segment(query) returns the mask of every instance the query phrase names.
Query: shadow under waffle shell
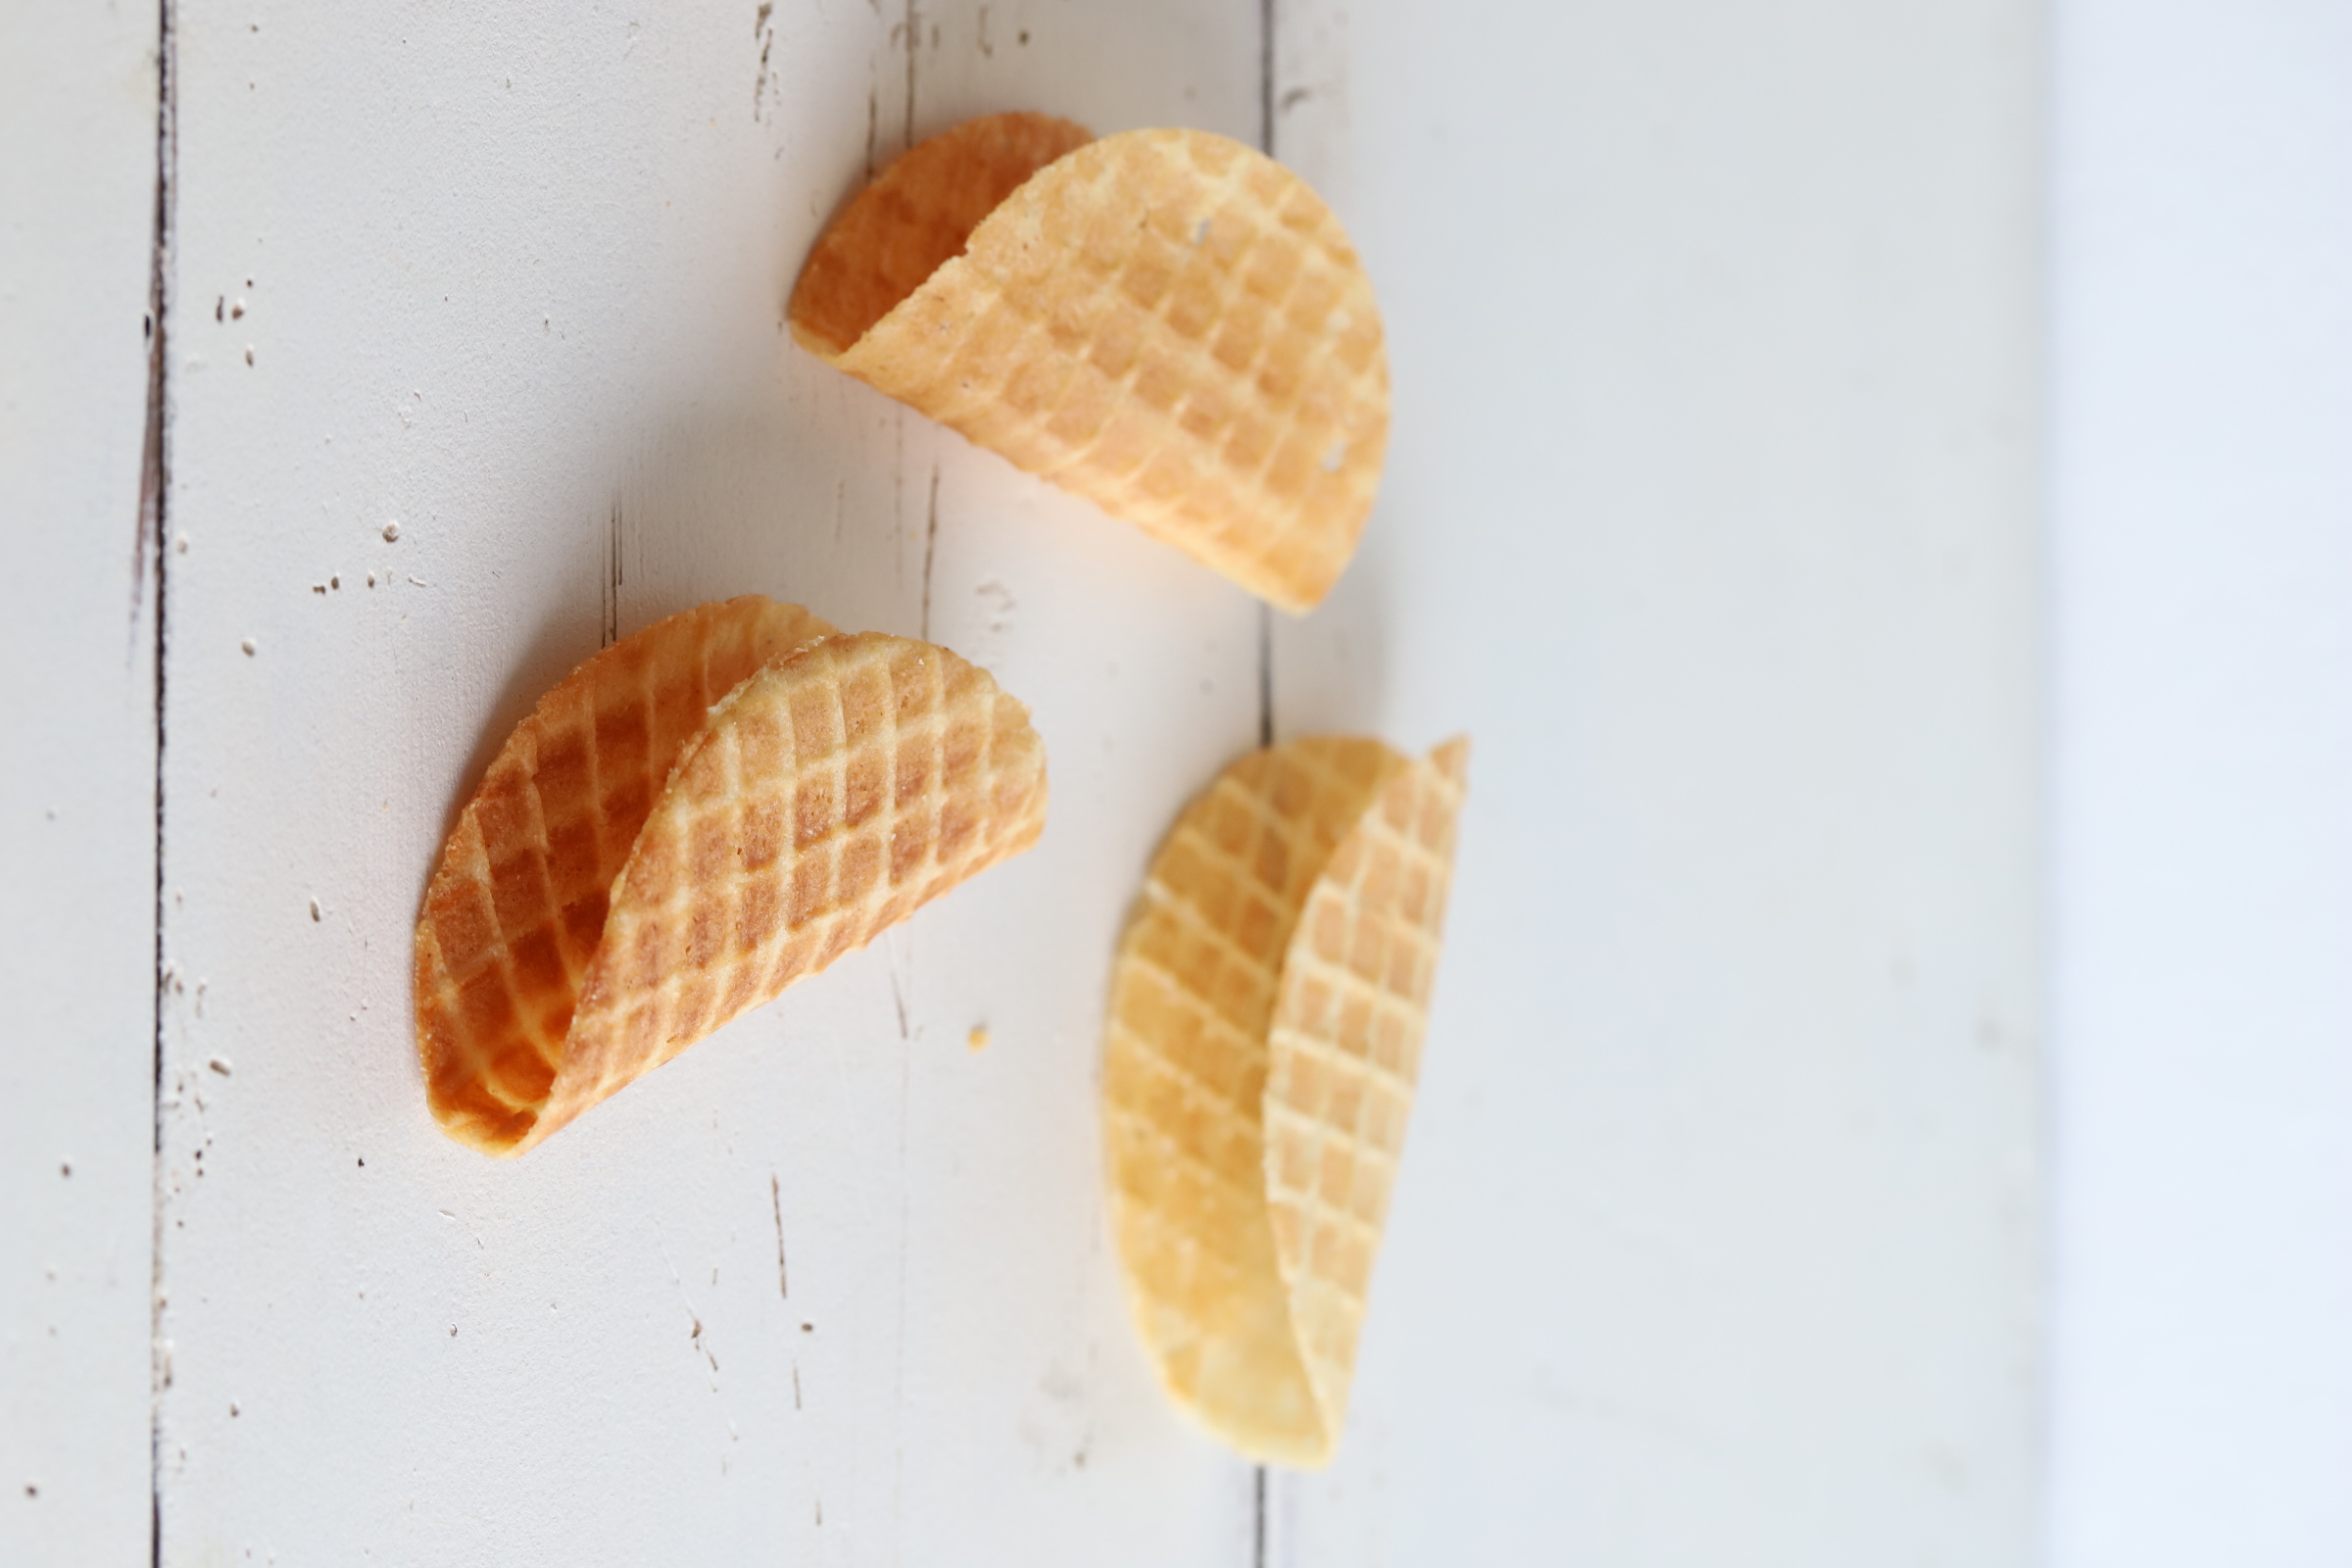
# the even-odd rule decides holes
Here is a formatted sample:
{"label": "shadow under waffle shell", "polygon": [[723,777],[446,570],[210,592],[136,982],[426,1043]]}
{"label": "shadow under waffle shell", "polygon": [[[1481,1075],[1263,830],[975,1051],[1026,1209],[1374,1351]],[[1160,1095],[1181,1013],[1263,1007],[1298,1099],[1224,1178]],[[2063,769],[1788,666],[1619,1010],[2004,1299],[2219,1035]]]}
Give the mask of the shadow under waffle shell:
{"label": "shadow under waffle shell", "polygon": [[1338,220],[1304,181],[1250,147],[1203,131],[1150,128],[1091,141],[1080,127],[1037,114],[977,119],[914,147],[846,206],[814,247],[787,309],[796,341],[811,353],[1183,551],[1283,609],[1298,613],[1320,602],[1350,557],[1378,488],[1391,402],[1382,326],[1368,278]]}
{"label": "shadow under waffle shell", "polygon": [[1416,762],[1372,740],[1324,736],[1253,753],[1235,763],[1181,814],[1155,858],[1115,957],[1105,1048],[1103,1107],[1113,1224],[1137,1327],[1169,1395],[1224,1441],[1254,1458],[1305,1467],[1329,1461],[1344,1420],[1356,1335],[1417,1070],[1468,748],[1458,740]]}
{"label": "shadow under waffle shell", "polygon": [[432,1113],[451,1137],[494,1154],[519,1154],[604,1098],[985,866],[1032,845],[1042,830],[1046,799],[1044,753],[1024,708],[983,672],[943,648],[883,634],[841,634],[799,608],[748,597],[672,616],[596,656],[547,697],[507,742],[448,841],[418,925],[416,954],[417,1038]]}

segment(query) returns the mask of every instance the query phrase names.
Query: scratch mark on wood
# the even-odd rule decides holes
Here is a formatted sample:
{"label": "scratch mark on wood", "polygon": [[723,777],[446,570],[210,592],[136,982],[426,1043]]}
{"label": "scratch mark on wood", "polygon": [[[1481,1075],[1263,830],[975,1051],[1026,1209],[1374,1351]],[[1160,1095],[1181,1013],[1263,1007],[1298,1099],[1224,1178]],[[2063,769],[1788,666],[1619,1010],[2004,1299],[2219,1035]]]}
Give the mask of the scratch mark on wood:
{"label": "scratch mark on wood", "polygon": [[777,1249],[779,1297],[788,1299],[788,1291],[785,1247],[781,1217],[780,1197],[780,1184],[775,1174],[771,1172],[771,1202],[773,1209]]}
{"label": "scratch mark on wood", "polygon": [[868,104],[868,120],[865,148],[864,165],[865,183],[870,184],[875,176],[876,167],[876,148],[878,125],[878,91],[869,81]]}
{"label": "scratch mark on wood", "polygon": [[[657,1227],[657,1244],[662,1256],[680,1292],[681,1302],[690,1322],[690,1348],[707,1361],[714,1378],[718,1368],[715,1358],[704,1338],[704,1325],[697,1310],[693,1307],[690,1294],[684,1285],[682,1276],[667,1251],[665,1240],[662,1238]],[[714,1393],[717,1387],[714,1380],[712,1387]]]}
{"label": "scratch mark on wood", "polygon": [[917,66],[921,34],[921,23],[915,0],[906,0],[904,26],[906,51],[906,83],[902,151],[913,147],[916,115]]}
{"label": "scratch mark on wood", "polygon": [[1260,0],[1261,50],[1260,55],[1260,117],[1259,147],[1269,157],[1274,157],[1275,117],[1276,44],[1277,36],[1276,0]]}
{"label": "scratch mark on wood", "polygon": [[920,639],[926,642],[931,641],[931,617],[933,577],[939,523],[940,467],[935,461],[931,472],[928,495],[926,536],[921,582],[920,620]]}
{"label": "scratch mark on wood", "polygon": [[602,621],[600,632],[600,647],[611,647],[618,640],[619,599],[624,578],[623,565],[623,510],[616,499],[611,510],[608,528],[606,570],[601,584]]}
{"label": "scratch mark on wood", "polygon": [[761,121],[766,91],[771,81],[770,63],[773,43],[772,19],[774,0],[761,0],[757,12],[755,26],[755,39],[760,46],[755,89],[754,117],[756,122]]}

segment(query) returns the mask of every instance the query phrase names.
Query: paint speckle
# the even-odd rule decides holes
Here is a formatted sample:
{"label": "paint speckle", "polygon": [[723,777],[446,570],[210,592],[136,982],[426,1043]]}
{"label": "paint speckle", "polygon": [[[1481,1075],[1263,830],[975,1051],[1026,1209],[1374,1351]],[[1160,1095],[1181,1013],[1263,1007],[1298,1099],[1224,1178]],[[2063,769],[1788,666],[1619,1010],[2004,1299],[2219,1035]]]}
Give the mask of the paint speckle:
{"label": "paint speckle", "polygon": [[244,351],[244,361],[250,367],[255,364],[255,351],[253,345],[248,345]]}
{"label": "paint speckle", "polygon": [[328,582],[329,589],[339,590],[340,586],[340,582],[339,575],[330,575]]}
{"label": "paint speckle", "polygon": [[1204,243],[1210,231],[1212,220],[1204,216],[1197,221],[1192,232],[1192,243],[1197,247]]}
{"label": "paint speckle", "polygon": [[992,638],[1001,637],[1010,629],[1018,604],[1010,588],[1001,577],[989,576],[974,586],[974,595],[984,618],[985,632]]}
{"label": "paint speckle", "polygon": [[1328,473],[1335,473],[1339,471],[1347,457],[1348,445],[1344,440],[1336,443],[1325,455],[1322,462],[1323,470]]}
{"label": "paint speckle", "polygon": [[993,1041],[992,1031],[985,1025],[974,1025],[967,1034],[967,1049],[975,1054],[986,1050]]}
{"label": "paint speckle", "polygon": [[184,531],[177,534],[175,540],[175,548],[177,553],[183,555],[187,553],[189,546],[189,537]]}
{"label": "paint speckle", "polygon": [[223,1057],[215,1055],[209,1058],[208,1065],[213,1072],[225,1077],[231,1075],[232,1069],[230,1062]]}
{"label": "paint speckle", "polygon": [[255,639],[248,637],[241,640],[240,646],[242,651],[246,656],[251,657],[257,653],[257,647]]}
{"label": "paint speckle", "polygon": [[390,521],[385,524],[382,530],[382,537],[387,543],[397,541],[400,536],[400,527],[397,521]]}
{"label": "paint speckle", "polygon": [[315,897],[309,901],[309,907],[310,915],[314,922],[319,922],[322,918],[322,911],[320,902]]}

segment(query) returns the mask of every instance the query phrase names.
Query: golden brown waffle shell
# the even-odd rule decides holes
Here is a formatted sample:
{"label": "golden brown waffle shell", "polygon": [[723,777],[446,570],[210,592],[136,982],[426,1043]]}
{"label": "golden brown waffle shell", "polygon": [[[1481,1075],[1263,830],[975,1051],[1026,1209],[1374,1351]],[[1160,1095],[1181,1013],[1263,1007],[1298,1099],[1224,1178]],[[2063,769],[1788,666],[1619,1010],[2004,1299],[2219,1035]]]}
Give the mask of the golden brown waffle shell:
{"label": "golden brown waffle shell", "polygon": [[1046,803],[1043,748],[1022,708],[984,673],[942,648],[879,634],[840,635],[803,610],[750,598],[675,615],[600,654],[550,694],[509,741],[452,833],[419,920],[416,953],[417,1034],[432,1112],[451,1137],[494,1154],[521,1153],[620,1087],[884,929],[969,874],[1036,841]]}
{"label": "golden brown waffle shell", "polygon": [[[1390,1174],[1400,1142],[1427,999],[1427,975],[1405,964],[1386,968],[1335,1008],[1325,949],[1360,929],[1434,956],[1462,755],[1457,746],[1413,762],[1373,740],[1320,736],[1254,753],[1234,763],[1181,814],[1153,860],[1114,960],[1104,1060],[1105,1153],[1112,1223],[1139,1333],[1169,1396],[1229,1445],[1251,1457],[1304,1467],[1329,1461],[1343,1421],[1354,1341],[1326,1327],[1344,1298],[1356,1322],[1389,1189],[1382,1180],[1367,1233],[1350,1225],[1347,1248],[1322,1244],[1328,1217],[1293,1182],[1303,1139],[1318,1162],[1327,1147]],[[1318,1096],[1382,1049],[1381,1069],[1400,1077],[1402,1097]],[[1399,878],[1391,823],[1398,811],[1435,834],[1436,859],[1415,850],[1411,873]],[[1378,1023],[1367,1035],[1356,1028],[1358,998],[1375,1003]],[[1410,1033],[1410,1051],[1396,1051],[1398,1025]],[[1444,809],[1412,814],[1432,797]]]}
{"label": "golden brown waffle shell", "polygon": [[[914,148],[848,205],[816,246],[788,306],[797,342],[833,365],[1175,546],[1282,609],[1301,612],[1320,601],[1349,559],[1375,497],[1388,440],[1389,387],[1383,329],[1367,276],[1336,217],[1301,179],[1246,145],[1202,131],[1140,129],[1086,143],[1079,127],[1031,114],[975,120]],[[973,215],[1027,167],[1032,171],[978,217]]]}

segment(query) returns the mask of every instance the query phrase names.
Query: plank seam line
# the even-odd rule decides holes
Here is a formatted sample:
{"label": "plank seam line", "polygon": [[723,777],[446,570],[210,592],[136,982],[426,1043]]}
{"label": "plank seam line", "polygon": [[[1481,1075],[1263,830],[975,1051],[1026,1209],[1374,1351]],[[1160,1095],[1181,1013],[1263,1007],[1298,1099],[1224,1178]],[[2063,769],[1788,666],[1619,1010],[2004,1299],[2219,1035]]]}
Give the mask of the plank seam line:
{"label": "plank seam line", "polygon": [[152,1046],[150,1331],[150,1568],[161,1568],[163,1560],[163,1396],[170,1377],[164,1340],[165,1062],[167,991],[165,825],[170,466],[169,332],[176,193],[175,0],[158,0],[156,164],[149,301],[150,353],[138,537],[134,552],[133,635],[146,577],[152,569],[156,589],[153,665],[155,716],[154,833],[154,1001]]}
{"label": "plank seam line", "polygon": [[[1268,158],[1275,157],[1276,131],[1277,0],[1259,0],[1260,40],[1259,147]],[[1258,745],[1270,749],[1275,739],[1273,654],[1273,620],[1271,607],[1262,602],[1257,605]],[[1268,1568],[1268,1468],[1261,1462],[1254,1466],[1251,1498],[1251,1568]]]}

